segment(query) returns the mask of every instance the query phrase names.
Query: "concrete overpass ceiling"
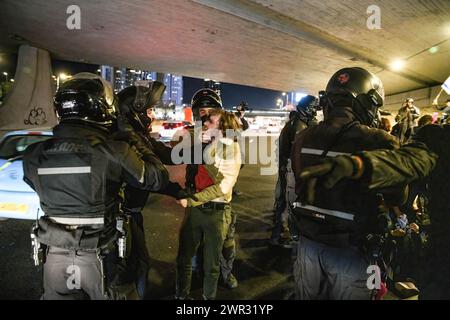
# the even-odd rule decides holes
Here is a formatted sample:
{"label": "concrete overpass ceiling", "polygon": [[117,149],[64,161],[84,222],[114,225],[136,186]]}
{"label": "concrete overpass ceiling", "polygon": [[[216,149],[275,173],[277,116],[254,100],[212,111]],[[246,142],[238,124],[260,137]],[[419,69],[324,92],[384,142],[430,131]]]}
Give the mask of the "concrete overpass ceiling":
{"label": "concrete overpass ceiling", "polygon": [[[214,0],[128,1],[110,0],[88,1],[54,0],[3,0],[0,12],[0,42],[3,48],[16,48],[21,42],[47,49],[57,58],[81,62],[115,65],[183,75],[286,91],[297,90],[312,92],[323,89],[330,75],[339,68],[350,65],[364,67],[378,74],[382,79],[389,94],[428,86],[444,81],[449,74],[450,39],[450,2],[446,0],[390,0],[375,1],[381,10],[381,30],[369,30],[366,26],[367,8],[374,0],[319,1],[309,0]],[[70,30],[66,28],[67,6],[77,3],[81,9],[81,30]],[[393,58],[408,58],[405,70],[400,74],[385,70]],[[426,49],[440,42],[437,53],[431,54]]]}

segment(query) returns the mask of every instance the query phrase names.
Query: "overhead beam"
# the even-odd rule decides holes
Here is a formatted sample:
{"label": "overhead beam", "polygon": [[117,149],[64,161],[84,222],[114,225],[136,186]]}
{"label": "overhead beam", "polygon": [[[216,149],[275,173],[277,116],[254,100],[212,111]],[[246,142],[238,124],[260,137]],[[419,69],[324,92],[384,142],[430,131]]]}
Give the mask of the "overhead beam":
{"label": "overhead beam", "polygon": [[[368,63],[386,70],[390,70],[388,62],[383,58],[358,46],[358,45],[336,37],[317,28],[273,10],[253,2],[245,0],[190,0],[196,3],[215,9],[257,24],[314,44],[334,50],[338,53]],[[404,71],[395,71],[398,75],[427,87],[435,85],[440,82],[410,70]]]}

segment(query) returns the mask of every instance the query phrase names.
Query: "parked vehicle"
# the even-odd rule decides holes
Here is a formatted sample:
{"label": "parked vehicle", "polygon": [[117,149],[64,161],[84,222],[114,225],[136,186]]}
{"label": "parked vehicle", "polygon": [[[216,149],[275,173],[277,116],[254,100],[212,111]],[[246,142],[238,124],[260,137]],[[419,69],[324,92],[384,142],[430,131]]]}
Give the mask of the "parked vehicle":
{"label": "parked vehicle", "polygon": [[0,141],[0,219],[10,218],[19,219],[28,219],[33,220],[44,214],[40,207],[38,195],[23,180],[23,174],[22,157],[25,150],[31,144],[48,139],[53,135],[51,127],[42,129],[24,130],[8,132]]}

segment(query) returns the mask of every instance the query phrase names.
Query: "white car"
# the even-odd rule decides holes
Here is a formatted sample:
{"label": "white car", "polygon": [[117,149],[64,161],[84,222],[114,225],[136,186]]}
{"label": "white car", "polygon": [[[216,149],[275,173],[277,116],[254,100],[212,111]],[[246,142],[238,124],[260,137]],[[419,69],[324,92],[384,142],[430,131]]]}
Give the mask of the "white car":
{"label": "white car", "polygon": [[53,134],[51,128],[43,128],[45,129],[24,130],[9,132],[0,140],[0,219],[14,218],[15,219],[26,219],[33,220],[43,215],[40,205],[38,195],[23,180],[23,174],[22,157],[25,150],[30,144],[49,139]]}

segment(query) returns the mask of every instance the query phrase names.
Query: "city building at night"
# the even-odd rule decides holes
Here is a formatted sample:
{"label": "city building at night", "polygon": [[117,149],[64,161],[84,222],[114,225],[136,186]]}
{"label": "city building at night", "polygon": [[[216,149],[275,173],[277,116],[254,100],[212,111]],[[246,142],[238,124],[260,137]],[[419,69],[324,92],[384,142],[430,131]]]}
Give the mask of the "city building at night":
{"label": "city building at night", "polygon": [[102,65],[99,70],[102,77],[104,78],[112,84],[116,93],[123,89],[134,84],[137,80],[160,81],[167,85],[162,100],[165,105],[173,104],[177,106],[181,106],[183,102],[183,77],[179,75],[159,73],[151,71],[138,70],[127,68],[118,68],[106,65]]}

